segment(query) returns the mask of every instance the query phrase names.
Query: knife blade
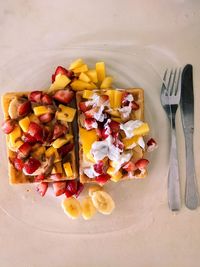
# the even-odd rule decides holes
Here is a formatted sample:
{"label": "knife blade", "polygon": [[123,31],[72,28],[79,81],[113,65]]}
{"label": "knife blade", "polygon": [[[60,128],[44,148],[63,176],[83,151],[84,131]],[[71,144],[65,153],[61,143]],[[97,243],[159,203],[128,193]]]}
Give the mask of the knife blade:
{"label": "knife blade", "polygon": [[185,140],[186,156],[186,175],[185,198],[185,205],[190,209],[196,209],[199,204],[199,197],[197,184],[196,180],[194,159],[193,144],[194,120],[194,103],[193,80],[193,69],[192,65],[188,64],[184,68],[182,73],[181,88],[181,102],[180,100],[181,115],[183,128]]}

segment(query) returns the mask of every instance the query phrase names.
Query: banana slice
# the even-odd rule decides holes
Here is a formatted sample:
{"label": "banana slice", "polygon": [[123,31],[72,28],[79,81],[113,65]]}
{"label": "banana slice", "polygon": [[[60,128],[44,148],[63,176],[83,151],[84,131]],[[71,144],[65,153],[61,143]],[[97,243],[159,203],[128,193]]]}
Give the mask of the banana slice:
{"label": "banana slice", "polygon": [[105,215],[107,215],[111,214],[115,207],[115,204],[113,200],[109,194],[103,191],[95,191],[97,192],[93,192],[92,197],[92,201],[96,209],[101,213]]}
{"label": "banana slice", "polygon": [[17,97],[16,97],[12,99],[9,105],[8,109],[8,113],[11,118],[11,119],[15,119],[18,118],[18,108],[21,103],[18,99]]}
{"label": "banana slice", "polygon": [[82,215],[85,220],[89,220],[90,219],[94,216],[96,212],[96,208],[94,206],[92,201],[90,197],[85,197],[87,198],[83,199],[82,204],[81,202]]}
{"label": "banana slice", "polygon": [[81,214],[81,208],[80,204],[78,200],[72,197],[71,198],[67,198],[63,199],[62,203],[62,207],[65,213],[69,218],[73,219],[77,219]]}
{"label": "banana slice", "polygon": [[103,187],[99,185],[93,185],[89,187],[88,193],[91,198],[93,194],[93,193],[97,191],[102,191],[103,189]]}

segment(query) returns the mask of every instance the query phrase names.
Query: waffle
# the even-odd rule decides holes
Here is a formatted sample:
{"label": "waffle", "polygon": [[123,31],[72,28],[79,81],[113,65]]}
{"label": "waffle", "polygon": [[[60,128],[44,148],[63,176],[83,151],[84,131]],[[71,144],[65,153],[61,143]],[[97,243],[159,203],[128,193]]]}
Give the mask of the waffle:
{"label": "waffle", "polygon": [[[136,103],[138,104],[140,108],[136,111],[132,111],[130,118],[130,119],[135,120],[139,120],[144,121],[144,93],[143,89],[139,88],[130,88],[128,89],[116,89],[119,90],[124,90],[124,91],[132,94]],[[83,172],[84,157],[83,152],[82,146],[79,140],[79,171],[80,179],[81,183],[97,183],[94,179],[87,177]],[[139,172],[135,174],[134,173],[134,177],[131,177],[126,174],[123,175],[122,180],[134,179],[141,178],[145,178],[147,174],[147,173],[146,169],[144,173]],[[139,159],[143,157],[144,151],[142,151],[137,145],[136,147],[132,149],[134,159]],[[82,100],[83,91],[80,91],[76,93],[77,107]],[[81,127],[79,117],[80,119],[80,109],[78,112],[78,126]],[[101,92],[105,93],[106,91],[107,90],[102,90],[100,91],[96,90],[96,92]]]}
{"label": "waffle", "polygon": [[[33,183],[34,181],[34,176],[29,175],[25,175],[22,171],[17,171],[14,167],[10,162],[8,159],[8,163],[9,183],[12,184],[16,184]],[[28,96],[29,92],[10,92],[12,93],[7,93],[1,97],[4,116],[4,120],[9,118],[8,109],[10,101],[15,97],[17,97]],[[68,161],[70,161],[73,173],[73,176],[69,178],[71,179],[70,180],[77,178],[78,175],[77,172],[75,157],[75,151],[74,149],[68,153]],[[6,135],[7,154],[9,159],[14,157],[16,153],[9,149],[9,135]],[[42,181],[47,182],[51,182],[56,181],[50,178],[49,178]],[[69,133],[73,134],[72,127],[69,122]],[[67,177],[64,177],[59,180],[65,181],[63,180],[68,180]]]}

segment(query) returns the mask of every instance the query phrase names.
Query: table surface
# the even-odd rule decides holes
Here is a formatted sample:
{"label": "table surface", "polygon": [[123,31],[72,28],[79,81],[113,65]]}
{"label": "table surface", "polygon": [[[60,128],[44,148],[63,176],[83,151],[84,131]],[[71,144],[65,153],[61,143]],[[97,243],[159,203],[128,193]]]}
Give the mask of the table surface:
{"label": "table surface", "polygon": [[[0,47],[0,88],[7,82],[1,76],[2,69],[11,60],[25,49],[46,48],[59,48],[69,44],[79,44],[80,39],[84,42],[109,44],[114,43],[120,45],[126,44],[149,47],[163,53],[163,61],[156,62],[156,56],[152,58],[152,62],[159,64],[162,71],[165,67],[165,57],[182,65],[190,62],[194,67],[194,77],[195,99],[197,104],[200,100],[200,82],[199,78],[200,68],[199,52],[200,48],[200,2],[183,0],[169,1],[159,0],[122,1],[100,0],[73,1],[63,0],[59,1],[21,0],[9,0],[0,2],[0,34],[1,38]],[[22,267],[59,266],[112,266],[165,267],[172,266],[191,267],[200,266],[200,236],[199,232],[200,218],[200,210],[190,211],[183,206],[180,213],[175,215],[168,210],[167,202],[161,206],[148,227],[139,232],[133,232],[129,229],[113,233],[94,236],[69,236],[58,234],[52,234],[40,232],[13,220],[0,210],[0,266],[18,266]],[[199,186],[200,184],[200,166],[197,166],[200,159],[200,139],[199,124],[200,114],[196,104],[195,113],[196,129],[194,138],[195,150],[196,170]],[[181,173],[184,181],[185,177],[185,166],[184,153],[180,150]]]}

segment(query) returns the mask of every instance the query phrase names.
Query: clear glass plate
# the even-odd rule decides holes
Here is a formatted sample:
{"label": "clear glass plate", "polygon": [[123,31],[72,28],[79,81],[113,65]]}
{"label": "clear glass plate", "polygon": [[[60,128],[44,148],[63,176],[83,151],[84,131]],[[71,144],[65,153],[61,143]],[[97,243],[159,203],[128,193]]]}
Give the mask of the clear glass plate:
{"label": "clear glass plate", "polygon": [[116,183],[111,183],[105,186],[116,202],[116,208],[112,215],[108,216],[97,214],[91,221],[84,221],[81,217],[77,220],[70,220],[63,212],[60,204],[63,196],[55,198],[51,189],[43,199],[35,192],[35,185],[25,185],[9,186],[8,181],[7,158],[6,152],[5,137],[2,133],[0,136],[1,157],[0,166],[1,175],[0,184],[0,208],[10,216],[32,227],[43,231],[70,234],[90,234],[107,233],[122,230],[126,228],[132,227],[134,231],[139,231],[146,227],[152,222],[153,218],[152,214],[163,202],[166,185],[165,179],[168,165],[168,154],[169,134],[167,120],[160,104],[159,95],[162,80],[158,73],[146,59],[142,49],[134,53],[122,47],[82,46],[80,47],[70,47],[58,50],[38,50],[27,52],[15,58],[5,66],[1,71],[2,78],[1,83],[5,87],[0,89],[1,94],[10,91],[25,91],[48,88],[51,81],[51,75],[58,64],[59,65],[68,66],[70,62],[79,57],[84,58],[89,65],[94,67],[95,62],[102,60],[106,62],[107,70],[107,74],[114,76],[115,86],[119,88],[138,87],[144,88],[145,92],[145,119],[149,124],[151,129],[150,136],[154,137],[158,142],[159,148],[150,155],[150,161],[149,174],[147,178],[142,180],[135,180]]}

